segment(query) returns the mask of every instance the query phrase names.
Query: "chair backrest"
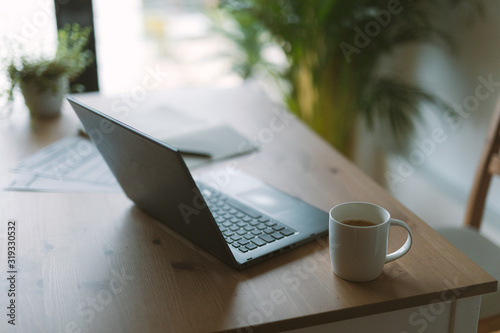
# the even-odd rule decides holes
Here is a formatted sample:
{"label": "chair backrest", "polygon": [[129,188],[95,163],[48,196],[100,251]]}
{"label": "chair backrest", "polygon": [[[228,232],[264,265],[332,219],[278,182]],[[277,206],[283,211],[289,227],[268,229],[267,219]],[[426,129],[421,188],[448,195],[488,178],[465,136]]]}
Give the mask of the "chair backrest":
{"label": "chair backrest", "polygon": [[478,229],[480,228],[481,223],[487,196],[492,176],[493,174],[500,175],[500,157],[499,153],[500,145],[500,98],[497,103],[496,108],[492,117],[486,140],[479,162],[471,192],[469,198],[465,216],[465,225]]}

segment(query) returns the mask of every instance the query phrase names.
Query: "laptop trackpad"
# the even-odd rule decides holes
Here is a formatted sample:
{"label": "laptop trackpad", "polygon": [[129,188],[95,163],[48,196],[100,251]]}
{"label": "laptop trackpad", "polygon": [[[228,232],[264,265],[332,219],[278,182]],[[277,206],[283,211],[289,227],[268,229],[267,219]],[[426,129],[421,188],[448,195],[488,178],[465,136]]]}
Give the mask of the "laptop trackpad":
{"label": "laptop trackpad", "polygon": [[252,205],[270,214],[275,214],[298,205],[299,203],[298,201],[279,192],[275,190],[268,188],[263,187],[240,193],[237,195]]}

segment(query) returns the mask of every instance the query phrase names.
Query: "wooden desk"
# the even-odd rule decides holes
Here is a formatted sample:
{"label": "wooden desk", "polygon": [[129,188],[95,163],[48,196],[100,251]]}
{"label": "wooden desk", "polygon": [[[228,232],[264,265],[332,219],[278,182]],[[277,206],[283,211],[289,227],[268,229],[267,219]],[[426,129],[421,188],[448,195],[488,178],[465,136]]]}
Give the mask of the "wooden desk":
{"label": "wooden desk", "polygon": [[[432,229],[297,120],[281,112],[257,89],[246,86],[230,90],[185,90],[148,94],[145,100],[130,108],[135,110],[165,103],[180,110],[187,109],[210,114],[226,121],[262,146],[257,153],[222,162],[199,171],[210,171],[221,178],[239,168],[326,211],[338,203],[354,200],[370,201],[386,207],[394,216],[407,222],[414,232],[414,246],[406,256],[386,265],[382,276],[370,283],[353,283],[342,280],[331,272],[327,237],[242,271],[232,269],[152,219],[138,209],[122,194],[37,193],[0,192],[1,250],[0,306],[5,313],[8,300],[6,233],[8,219],[15,219],[17,236],[16,326],[9,325],[5,314],[0,318],[1,332],[204,332],[208,331],[271,332],[304,328],[304,332],[433,332],[473,332],[477,323],[480,295],[496,290],[496,281],[443,239]],[[29,120],[14,118],[2,121],[0,150],[3,172],[21,158],[43,145],[76,131],[76,118],[68,106],[61,119],[48,123],[29,124]],[[93,94],[80,99],[110,114],[119,98],[102,99]],[[399,247],[407,236],[396,228],[391,235],[392,247]]]}

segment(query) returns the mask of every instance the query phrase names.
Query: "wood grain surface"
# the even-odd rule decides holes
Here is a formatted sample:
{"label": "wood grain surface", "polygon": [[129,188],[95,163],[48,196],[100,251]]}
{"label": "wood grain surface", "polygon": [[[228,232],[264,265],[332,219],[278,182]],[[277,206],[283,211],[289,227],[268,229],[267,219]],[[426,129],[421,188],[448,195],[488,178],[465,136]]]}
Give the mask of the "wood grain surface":
{"label": "wood grain surface", "polygon": [[[369,201],[387,208],[393,216],[408,223],[414,233],[414,245],[407,255],[386,265],[380,279],[366,283],[351,283],[336,277],[332,272],[326,237],[241,271],[234,270],[159,223],[137,208],[123,194],[0,192],[1,245],[6,243],[6,223],[11,218],[17,222],[18,298],[17,330],[7,326],[4,319],[0,325],[11,332],[59,332],[205,332],[210,331],[271,332],[320,324],[486,293],[496,290],[496,281],[441,237],[431,228],[295,118],[285,114],[254,86],[244,86],[236,89],[224,90],[204,89],[149,93],[146,99],[129,108],[132,113],[162,104],[224,121],[260,145],[256,153],[221,162],[196,171],[216,175],[236,167],[265,181],[326,211],[338,203],[350,201]],[[75,133],[77,124],[74,115],[67,108],[62,118],[34,129],[28,118],[4,120],[1,133],[2,175],[21,158],[58,138]],[[110,115],[121,97],[104,98],[98,95],[82,95],[80,99]],[[406,238],[405,232],[393,227],[390,238],[390,250],[399,247]],[[1,274],[5,274],[6,250],[3,245],[0,251]],[[1,278],[0,291],[8,288],[7,279]],[[7,302],[6,292],[0,294],[1,307]],[[126,121],[126,114],[115,114]]]}

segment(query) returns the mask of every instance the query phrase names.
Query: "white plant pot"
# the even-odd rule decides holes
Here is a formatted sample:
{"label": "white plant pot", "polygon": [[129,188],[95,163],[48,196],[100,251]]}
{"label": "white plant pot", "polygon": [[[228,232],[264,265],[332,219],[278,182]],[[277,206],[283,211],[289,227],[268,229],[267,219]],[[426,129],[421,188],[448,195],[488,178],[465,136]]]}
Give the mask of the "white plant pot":
{"label": "white plant pot", "polygon": [[50,85],[41,90],[37,84],[31,81],[25,82],[21,82],[20,86],[26,105],[30,111],[30,115],[35,118],[52,118],[60,116],[63,99],[67,92],[69,84],[67,76],[62,76],[53,80]]}

